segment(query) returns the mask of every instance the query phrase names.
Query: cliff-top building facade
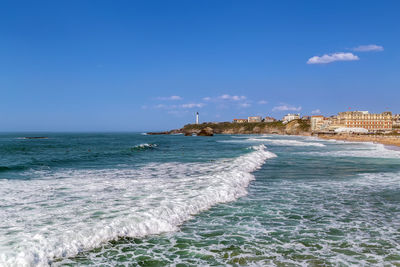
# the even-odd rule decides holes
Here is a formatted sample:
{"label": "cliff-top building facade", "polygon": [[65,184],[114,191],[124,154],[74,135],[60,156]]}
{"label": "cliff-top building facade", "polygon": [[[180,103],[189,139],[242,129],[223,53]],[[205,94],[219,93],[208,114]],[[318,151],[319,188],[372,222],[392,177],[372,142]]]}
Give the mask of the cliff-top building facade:
{"label": "cliff-top building facade", "polygon": [[247,123],[248,121],[248,119],[233,119],[233,123]]}
{"label": "cliff-top building facade", "polygon": [[288,114],[284,116],[282,120],[284,122],[282,123],[287,123],[293,120],[300,119],[300,114]]}
{"label": "cliff-top building facade", "polygon": [[262,117],[260,116],[250,116],[252,117],[248,117],[248,121],[249,123],[254,122],[260,122],[262,121]]}
{"label": "cliff-top building facade", "polygon": [[272,117],[267,116],[264,118],[264,122],[270,123],[268,122],[273,122],[278,121],[276,119]]}

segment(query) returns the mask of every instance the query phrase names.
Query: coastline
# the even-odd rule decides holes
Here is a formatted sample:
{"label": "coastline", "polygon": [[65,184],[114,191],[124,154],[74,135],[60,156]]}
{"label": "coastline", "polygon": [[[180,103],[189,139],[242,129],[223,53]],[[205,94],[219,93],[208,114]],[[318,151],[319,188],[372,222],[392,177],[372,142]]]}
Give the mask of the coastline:
{"label": "coastline", "polygon": [[181,134],[188,136],[196,135],[203,136],[212,136],[215,134],[273,134],[283,135],[304,136],[314,136],[321,139],[330,140],[328,139],[356,142],[370,142],[377,143],[389,146],[400,147],[400,135],[358,134],[343,134],[313,133],[311,130],[311,126],[309,122],[298,119],[285,124],[279,121],[267,123],[263,122],[255,123],[233,123],[229,122],[213,123],[191,124],[185,125],[184,128],[161,132],[148,132],[147,135],[158,135]]}
{"label": "coastline", "polygon": [[373,135],[369,135],[371,136],[365,135],[333,135],[321,134],[317,134],[316,137],[327,140],[338,140],[356,142],[370,142],[377,143],[389,146],[400,147],[400,136],[393,136]]}

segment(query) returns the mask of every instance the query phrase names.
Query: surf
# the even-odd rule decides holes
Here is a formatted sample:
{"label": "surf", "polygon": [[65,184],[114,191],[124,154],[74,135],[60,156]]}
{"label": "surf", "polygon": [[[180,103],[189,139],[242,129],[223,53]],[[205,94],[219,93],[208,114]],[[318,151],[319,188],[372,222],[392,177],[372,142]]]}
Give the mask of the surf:
{"label": "surf", "polygon": [[178,230],[180,225],[197,214],[208,209],[217,204],[234,201],[247,194],[247,187],[254,178],[252,173],[263,165],[267,160],[276,156],[263,145],[250,147],[251,152],[232,159],[221,159],[211,163],[150,163],[138,169],[103,169],[85,170],[69,169],[53,171],[40,171],[41,178],[27,181],[15,180],[0,180],[0,195],[4,196],[0,216],[4,226],[0,232],[0,266],[49,266],[56,259],[71,257],[80,253],[100,246],[105,242],[125,237],[136,238]]}

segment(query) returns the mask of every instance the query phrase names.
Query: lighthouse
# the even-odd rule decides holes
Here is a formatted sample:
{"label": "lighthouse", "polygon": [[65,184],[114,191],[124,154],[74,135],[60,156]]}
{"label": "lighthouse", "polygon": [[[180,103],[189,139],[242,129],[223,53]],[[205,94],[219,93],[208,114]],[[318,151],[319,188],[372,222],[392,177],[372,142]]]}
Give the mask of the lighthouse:
{"label": "lighthouse", "polygon": [[196,112],[196,124],[199,124],[199,114],[200,113]]}

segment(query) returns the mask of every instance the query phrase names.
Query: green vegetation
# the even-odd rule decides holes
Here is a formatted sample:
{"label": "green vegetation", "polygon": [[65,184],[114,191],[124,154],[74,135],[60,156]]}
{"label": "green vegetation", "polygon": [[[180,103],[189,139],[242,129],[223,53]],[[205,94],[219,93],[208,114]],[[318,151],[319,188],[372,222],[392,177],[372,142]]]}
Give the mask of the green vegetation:
{"label": "green vegetation", "polygon": [[296,120],[299,125],[300,125],[299,128],[303,131],[307,132],[311,130],[311,125],[309,120],[304,120],[298,119],[300,120]]}
{"label": "green vegetation", "polygon": [[213,123],[191,124],[186,125],[181,129],[184,134],[190,135],[195,132],[195,133],[199,133],[203,129],[208,127],[211,128],[214,134],[258,134],[262,133],[267,134],[271,133],[284,134],[294,134],[309,133],[311,128],[310,121],[306,120],[302,120],[294,120],[286,124],[283,124],[282,121],[269,122],[239,123],[227,122]]}
{"label": "green vegetation", "polygon": [[275,121],[277,122],[270,122],[266,123],[266,122],[243,123],[234,123],[228,122],[214,123],[192,124],[185,125],[183,128],[184,131],[199,130],[209,127],[213,129],[215,133],[221,133],[225,131],[232,130],[238,130],[240,129],[246,131],[253,131],[257,126],[260,130],[266,127],[271,128],[277,128],[284,129],[285,125],[280,121]]}

